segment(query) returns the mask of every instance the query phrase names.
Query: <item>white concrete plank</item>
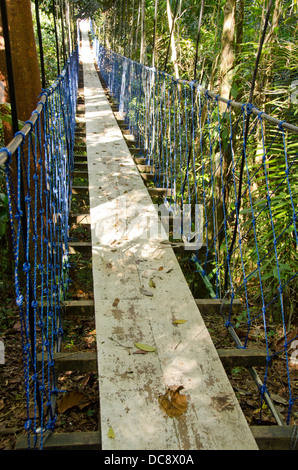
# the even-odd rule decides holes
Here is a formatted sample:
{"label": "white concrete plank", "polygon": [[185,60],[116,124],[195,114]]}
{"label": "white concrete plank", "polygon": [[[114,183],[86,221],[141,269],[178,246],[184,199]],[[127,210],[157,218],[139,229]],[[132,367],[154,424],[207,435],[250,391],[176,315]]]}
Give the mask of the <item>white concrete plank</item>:
{"label": "white concrete plank", "polygon": [[[213,344],[172,250],[159,243],[167,237],[161,226],[159,236],[155,223],[157,216],[148,193],[138,172],[107,101],[97,76],[88,42],[87,33],[83,31],[81,56],[84,66],[86,138],[88,160],[93,263],[94,293],[97,339],[102,436],[103,449],[149,450],[232,449],[258,449]],[[170,418],[159,408],[158,397],[165,392],[167,386],[184,386],[184,392],[188,399],[188,410],[178,418]],[[136,341],[156,347],[156,351],[145,354],[134,354]],[[114,440],[107,436],[110,426],[115,432]],[[185,323],[177,326],[172,323],[176,319],[185,319]],[[152,296],[144,295],[142,288],[151,291]],[[150,278],[154,280],[155,288],[149,285]]]}

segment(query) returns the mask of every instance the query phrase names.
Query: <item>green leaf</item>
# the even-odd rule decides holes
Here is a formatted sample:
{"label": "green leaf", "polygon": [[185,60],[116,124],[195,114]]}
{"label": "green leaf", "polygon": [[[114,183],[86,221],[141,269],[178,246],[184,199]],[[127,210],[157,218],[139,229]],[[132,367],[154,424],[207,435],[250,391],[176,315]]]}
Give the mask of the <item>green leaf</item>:
{"label": "green leaf", "polygon": [[112,439],[113,439],[115,438],[115,434],[113,429],[112,428],[111,426],[108,431],[108,437]]}
{"label": "green leaf", "polygon": [[138,349],[149,352],[153,352],[157,349],[154,347],[146,344],[138,343],[134,343],[134,344]]}

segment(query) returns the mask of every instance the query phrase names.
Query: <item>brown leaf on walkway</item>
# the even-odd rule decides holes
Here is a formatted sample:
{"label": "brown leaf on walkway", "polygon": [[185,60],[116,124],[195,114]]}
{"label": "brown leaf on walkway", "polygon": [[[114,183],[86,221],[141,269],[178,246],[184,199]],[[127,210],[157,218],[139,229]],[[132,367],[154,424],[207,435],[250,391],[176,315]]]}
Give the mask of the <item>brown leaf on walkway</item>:
{"label": "brown leaf on walkway", "polygon": [[65,393],[59,403],[58,408],[59,412],[62,413],[74,407],[81,407],[87,402],[87,398],[85,394],[81,392],[74,391],[70,391],[72,392]]}
{"label": "brown leaf on walkway", "polygon": [[113,306],[116,307],[117,307],[118,304],[120,300],[119,298],[115,298],[114,303],[113,301]]}
{"label": "brown leaf on walkway", "polygon": [[182,386],[175,386],[173,387],[169,387],[164,395],[160,395],[158,400],[161,408],[169,417],[175,417],[179,416],[185,412],[188,406],[187,399],[186,395],[181,395],[180,392],[184,387]]}

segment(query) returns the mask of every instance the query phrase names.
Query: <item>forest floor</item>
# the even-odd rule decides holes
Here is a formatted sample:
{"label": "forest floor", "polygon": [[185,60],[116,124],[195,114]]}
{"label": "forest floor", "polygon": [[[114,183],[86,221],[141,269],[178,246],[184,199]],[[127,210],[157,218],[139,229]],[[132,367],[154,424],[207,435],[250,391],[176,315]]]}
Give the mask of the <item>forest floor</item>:
{"label": "forest floor", "polygon": [[[8,301],[0,295],[1,313],[5,304],[10,313],[4,329],[0,328],[0,339],[5,343],[5,363],[0,365],[0,450],[13,450],[18,437],[26,434],[24,427],[27,418],[22,351],[21,331],[18,313],[13,301]],[[97,374],[97,370],[85,373],[80,373],[69,371],[59,374],[58,389],[66,393],[58,393],[57,404],[57,417],[55,432],[90,431],[98,430],[99,405],[99,396]],[[64,326],[64,334],[63,351],[73,351],[96,350],[96,340],[93,320],[77,317],[73,319],[72,326],[68,321]],[[33,402],[30,406],[30,417],[34,417]],[[77,298],[86,298],[81,291],[77,293]]]}

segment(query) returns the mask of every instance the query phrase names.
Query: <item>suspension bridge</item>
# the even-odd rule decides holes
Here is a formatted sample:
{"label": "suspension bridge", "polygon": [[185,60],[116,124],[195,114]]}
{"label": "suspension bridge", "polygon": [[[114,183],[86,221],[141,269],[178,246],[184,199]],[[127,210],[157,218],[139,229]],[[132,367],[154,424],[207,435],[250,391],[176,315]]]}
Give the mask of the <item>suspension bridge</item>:
{"label": "suspension bridge", "polygon": [[[182,81],[103,49],[87,23],[81,22],[81,45],[70,58],[63,72],[52,87],[42,93],[37,109],[9,146],[0,150],[0,161],[5,168],[14,251],[16,300],[21,319],[27,414],[25,439],[20,439],[18,448],[62,447],[63,436],[55,433],[59,368],[95,367],[98,371],[100,398],[100,432],[78,438],[77,447],[116,450],[257,449],[263,439],[294,441],[296,427],[292,419],[296,403],[291,387],[296,373],[290,362],[290,348],[296,337],[289,336],[286,323],[291,310],[284,297],[295,291],[296,281],[297,217],[295,180],[297,127],[266,115],[253,106],[225,100],[191,82]],[[79,302],[67,300],[72,253],[82,249],[91,250],[94,300],[87,305],[95,312],[97,353],[60,354],[63,335],[63,314],[66,308],[79,308]],[[261,405],[265,401],[276,420],[274,431],[264,437],[263,427],[252,429],[248,424],[227,376],[224,365],[235,363],[246,366],[259,389]],[[275,408],[267,382],[271,363],[276,356],[283,361],[287,376],[288,402],[286,423]],[[236,347],[217,351],[200,312],[205,309],[218,311]],[[267,332],[273,313],[278,312],[284,331],[284,345],[278,352],[270,352]],[[194,298],[174,252],[189,258],[198,279],[200,298]],[[73,219],[90,224],[91,243],[70,242],[69,225]],[[73,216],[71,203],[72,196],[88,193],[90,213]],[[265,333],[264,349],[250,348],[250,331],[257,326]],[[87,160],[76,156],[76,137],[83,128],[86,138]],[[78,115],[79,58],[83,71],[83,89],[79,97],[84,107],[84,115]],[[236,333],[236,319],[241,308],[243,328],[247,329],[243,342]],[[74,184],[73,176],[78,174],[89,180],[86,186]],[[254,366],[263,366],[261,377]]]}

